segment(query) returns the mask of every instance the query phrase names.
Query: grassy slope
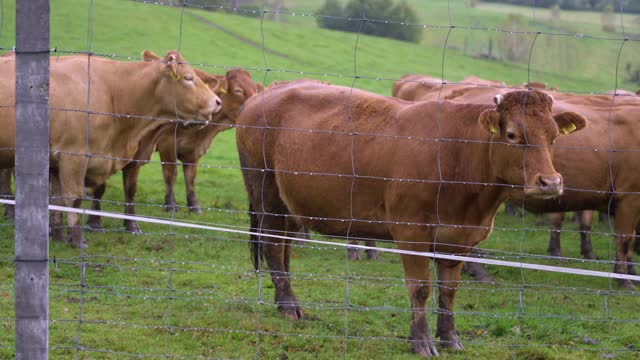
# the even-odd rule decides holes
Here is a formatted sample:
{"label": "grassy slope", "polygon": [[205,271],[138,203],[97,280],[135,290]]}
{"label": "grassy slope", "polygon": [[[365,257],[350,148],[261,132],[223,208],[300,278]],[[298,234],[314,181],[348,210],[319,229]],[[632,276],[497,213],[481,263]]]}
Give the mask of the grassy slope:
{"label": "grassy slope", "polygon": [[[116,231],[122,223],[108,220],[104,222],[113,232],[87,235],[92,246],[83,254],[95,257],[88,263],[85,294],[79,286],[78,251],[57,243],[51,244],[51,255],[63,260],[51,267],[51,358],[69,358],[78,338],[79,299],[83,299],[83,319],[107,321],[101,324],[82,323],[79,341],[86,348],[130,353],[192,355],[220,358],[250,358],[257,353],[267,358],[333,358],[345,353],[347,358],[413,358],[405,341],[410,317],[398,256],[384,255],[381,261],[346,262],[343,249],[296,247],[292,267],[297,294],[311,319],[292,323],[280,318],[271,303],[274,292],[269,278],[254,277],[248,259],[245,236],[177,229],[170,236],[168,227],[141,224],[148,235],[134,236]],[[619,358],[632,358],[634,354],[622,351],[629,343],[638,347],[639,331],[635,323],[622,321],[637,319],[638,295],[606,291],[616,286],[606,280],[500,268],[491,270],[499,283],[493,285],[463,284],[456,306],[458,328],[467,348],[463,353],[445,353],[443,358],[592,358],[616,352]],[[95,2],[91,49],[96,52],[136,56],[144,47],[160,51],[178,47],[180,10],[121,1]],[[314,19],[303,19],[309,23],[294,27],[264,22],[265,45],[290,56],[286,60],[267,55],[268,67],[318,73],[352,74],[356,35],[316,31]],[[246,228],[246,200],[240,176],[232,131],[221,134],[204,160],[197,183],[203,206],[214,208],[199,217],[181,211],[175,218],[179,219]],[[361,36],[358,45],[358,74],[393,78],[409,71],[440,73],[442,50]],[[194,63],[263,68],[262,52],[210,29],[185,15],[183,19],[182,51]],[[80,50],[87,48],[87,5],[86,1],[53,1],[52,47]],[[510,219],[498,217],[498,227],[542,229],[538,231],[495,231],[484,247],[517,253],[545,254],[547,231],[532,218]],[[526,68],[463,58],[450,51],[447,56],[445,71],[446,78],[459,79],[469,74],[517,83],[526,80]],[[5,261],[0,265],[0,359],[11,355],[12,324],[12,265]],[[138,200],[144,204],[162,204],[163,184],[157,162],[142,169]],[[260,21],[219,14],[203,14],[209,19],[255,41],[260,41]],[[595,77],[567,74],[556,79],[565,86],[605,88],[606,84]],[[2,47],[12,47],[12,4],[4,3],[5,14],[0,41]],[[0,223],[0,254],[11,258],[13,251],[11,223]],[[358,80],[356,86],[388,94],[390,82]],[[608,237],[594,237],[597,254],[606,259],[613,257]],[[122,200],[120,180],[118,175],[112,179],[105,199]],[[574,234],[567,234],[564,248],[566,256],[579,257]],[[99,352],[81,352],[81,358],[121,358],[129,356]],[[139,213],[167,217],[158,206],[139,206]],[[273,71],[264,80],[295,78],[301,74]],[[329,77],[325,80],[351,85],[352,79]],[[185,203],[182,180],[177,185],[179,203]],[[188,331],[166,330],[165,325],[194,328]],[[603,290],[601,294],[575,292],[584,288]],[[262,284],[264,304],[258,304],[258,284]],[[349,308],[345,308],[347,279],[349,273]],[[522,295],[522,307],[518,300],[523,278],[527,285]],[[585,344],[584,336],[600,341],[597,345]],[[121,211],[120,206],[104,206],[108,210]],[[263,79],[265,72],[254,72],[255,78]],[[600,224],[596,230],[606,232],[607,228]],[[223,72],[221,68],[207,68],[213,72]],[[591,266],[606,271],[609,266]]]}

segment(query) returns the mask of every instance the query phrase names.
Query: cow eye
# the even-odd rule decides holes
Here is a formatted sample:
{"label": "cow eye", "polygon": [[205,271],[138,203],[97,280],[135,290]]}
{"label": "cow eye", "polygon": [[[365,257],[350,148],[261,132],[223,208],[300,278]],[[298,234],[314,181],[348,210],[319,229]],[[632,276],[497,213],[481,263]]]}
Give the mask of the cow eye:
{"label": "cow eye", "polygon": [[508,140],[513,142],[514,141],[515,141],[517,136],[516,135],[513,131],[507,131],[507,132],[506,136]]}
{"label": "cow eye", "polygon": [[241,96],[244,95],[244,91],[242,89],[238,88],[239,89],[234,89],[234,93]]}
{"label": "cow eye", "polygon": [[188,74],[184,76],[184,80],[186,81],[193,82],[194,78],[193,76],[194,75]]}

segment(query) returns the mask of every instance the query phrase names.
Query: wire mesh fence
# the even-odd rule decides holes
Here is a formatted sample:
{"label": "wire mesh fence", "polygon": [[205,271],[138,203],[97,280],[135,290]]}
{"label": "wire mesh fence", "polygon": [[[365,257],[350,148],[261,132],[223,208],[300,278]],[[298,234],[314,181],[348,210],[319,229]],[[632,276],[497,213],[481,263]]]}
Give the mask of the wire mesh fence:
{"label": "wire mesh fence", "polygon": [[[420,312],[407,299],[406,281],[429,287],[424,321],[444,357],[517,358],[541,357],[632,358],[638,356],[638,291],[619,287],[618,280],[638,281],[631,256],[620,259],[621,244],[633,247],[635,199],[640,191],[632,175],[638,149],[632,125],[640,104],[635,94],[617,90],[634,86],[632,73],[638,62],[637,24],[624,12],[625,1],[612,1],[618,20],[613,32],[603,31],[589,13],[562,12],[559,23],[533,2],[529,7],[465,6],[463,1],[409,2],[418,9],[420,21],[370,17],[371,4],[360,2],[360,17],[319,15],[323,1],[261,2],[252,6],[243,2],[182,2],[116,1],[108,3],[78,0],[51,4],[51,72],[61,74],[73,55],[79,80],[52,78],[52,87],[70,92],[51,100],[51,176],[67,187],[73,175],[83,174],[79,193],[51,190],[52,211],[49,264],[49,357],[54,358],[330,358],[413,357],[408,351],[416,341],[410,325]],[[569,210],[598,209],[612,216],[590,228],[593,257],[587,259],[574,242],[585,229],[569,223],[561,231],[564,249],[547,249],[549,226],[545,219],[524,210],[549,211],[553,204],[538,205],[520,197],[512,197],[519,216],[496,215],[495,221],[476,222],[460,217],[451,223],[450,207],[461,213],[477,202],[470,200],[463,207],[447,200],[448,186],[456,186],[462,197],[486,188],[523,193],[530,184],[455,175],[477,167],[467,158],[455,163],[445,159],[447,152],[464,147],[478,153],[488,145],[523,152],[514,166],[522,174],[532,167],[527,154],[545,151],[549,145],[528,142],[525,128],[522,142],[512,143],[507,138],[475,139],[443,133],[454,120],[444,108],[451,102],[482,102],[494,108],[494,96],[514,91],[532,92],[533,82],[546,83],[557,107],[586,115],[587,126],[598,130],[594,141],[553,143],[554,165],[578,169],[578,181],[564,174],[564,195],[581,198],[582,204]],[[185,116],[179,85],[191,75],[176,70],[168,80],[167,112],[123,112],[128,96],[116,99],[117,106],[101,107],[95,99],[110,86],[133,98],[145,78],[123,71],[100,75],[103,58],[151,67],[193,68],[220,75],[207,80],[228,115],[213,115],[208,125]],[[334,108],[347,114],[344,127],[308,127],[302,120],[315,116],[301,108],[300,122],[272,127],[269,95],[296,78],[310,78],[344,86]],[[314,184],[333,181],[347,183],[339,212],[274,210],[264,206],[251,208],[241,173],[260,173],[259,198],[272,196],[265,184],[269,176],[318,179]],[[359,89],[389,95],[394,83],[426,88],[425,96],[438,104],[432,117],[420,115],[416,123],[435,122],[438,132],[369,130],[358,126],[359,114],[369,111],[356,100],[363,95],[384,103],[391,100],[361,94]],[[326,139],[324,146],[306,157],[303,166],[245,166],[238,157],[235,131],[262,132],[265,128],[290,138]],[[435,216],[408,218],[373,215],[358,208],[358,186],[368,183],[437,187]],[[401,174],[362,171],[359,150],[366,142],[392,144],[388,149],[434,147],[437,161],[422,166],[436,170],[436,177],[410,171]],[[14,223],[9,219],[0,223],[0,352],[4,358],[15,355],[14,249]],[[263,244],[279,244],[291,256],[290,274],[280,273],[258,259],[259,270],[253,268],[247,247],[253,244],[258,233]],[[489,279],[465,275],[453,285],[435,263],[460,260],[458,253],[487,266]],[[9,54],[0,61],[14,63],[13,3],[1,1],[0,48]],[[416,44],[364,35],[366,26],[418,28],[422,39]],[[303,317],[293,322],[279,313],[287,302],[278,303],[279,277],[291,279]],[[420,239],[370,235],[359,229],[404,227],[435,230],[434,238]],[[399,254],[414,255],[413,248],[435,260],[421,270],[432,278],[417,278],[403,272]],[[459,232],[461,239],[492,231],[491,236],[479,244],[483,252],[467,254],[476,244],[464,241],[439,250],[449,233]],[[318,29],[319,19],[356,24],[354,33]],[[334,224],[345,231],[321,236],[298,224]],[[442,313],[456,315],[457,336],[441,334]],[[459,286],[454,308],[449,313],[437,295]],[[112,179],[102,191],[93,179],[104,179],[122,168],[124,183]],[[258,125],[237,124],[251,109],[260,108]],[[356,260],[353,250],[379,251],[377,260]],[[64,242],[67,236],[84,238],[88,247],[75,248]],[[237,67],[250,74],[250,86],[231,76]],[[131,125],[116,138],[106,138],[117,122]],[[74,158],[73,174],[62,174],[60,160]],[[71,207],[79,209],[77,224],[63,223]],[[466,350],[442,352],[458,336]],[[0,100],[3,117],[12,112],[15,103]],[[375,159],[389,168],[394,162],[380,152]],[[13,153],[14,143],[0,144],[1,154]],[[288,223],[284,229],[268,228],[268,220]],[[602,179],[603,186],[593,187],[581,177]],[[615,225],[629,211],[631,224]],[[14,199],[5,186],[1,200]],[[347,156],[347,167],[331,167]],[[73,138],[77,147],[56,140]],[[384,109],[372,106],[372,118]],[[264,159],[271,150],[262,142]],[[405,78],[409,72],[427,77]],[[149,137],[140,137],[142,123]],[[563,155],[577,163],[563,164]],[[250,225],[249,215],[262,221]],[[482,97],[468,99],[476,90]],[[13,80],[2,79],[8,89]],[[337,201],[328,194],[322,200]]]}

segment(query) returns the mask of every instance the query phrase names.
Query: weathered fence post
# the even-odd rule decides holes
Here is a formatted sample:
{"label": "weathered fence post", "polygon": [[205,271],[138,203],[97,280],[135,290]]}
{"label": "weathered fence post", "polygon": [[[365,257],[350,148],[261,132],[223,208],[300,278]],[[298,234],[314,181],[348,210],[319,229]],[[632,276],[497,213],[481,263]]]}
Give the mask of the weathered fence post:
{"label": "weathered fence post", "polygon": [[48,359],[48,287],[49,283],[48,266],[48,244],[49,152],[49,17],[50,11],[49,0],[16,1],[16,57],[15,61],[16,77],[15,85],[16,103],[16,150],[15,165],[16,191],[15,240],[15,334],[16,359]]}

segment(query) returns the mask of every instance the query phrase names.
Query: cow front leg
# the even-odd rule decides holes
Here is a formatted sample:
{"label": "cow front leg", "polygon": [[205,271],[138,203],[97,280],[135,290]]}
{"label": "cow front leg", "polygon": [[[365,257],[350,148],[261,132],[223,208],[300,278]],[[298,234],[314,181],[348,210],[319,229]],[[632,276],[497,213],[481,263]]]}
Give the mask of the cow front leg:
{"label": "cow front leg", "polygon": [[200,205],[195,192],[195,180],[197,173],[198,163],[198,159],[194,156],[187,156],[181,158],[182,163],[186,189],[187,199],[186,197],[188,207],[190,212],[198,214],[202,212]]}
{"label": "cow front leg", "polygon": [[580,228],[581,244],[581,255],[586,259],[590,259],[594,260],[598,258],[595,255],[592,250],[592,244],[590,236],[594,215],[594,211],[589,210],[586,210],[578,212],[578,219]]}
{"label": "cow front leg", "polygon": [[[95,211],[101,211],[101,201],[106,190],[106,183],[96,186],[93,191],[93,198],[92,202],[91,209]],[[89,216],[87,224],[89,228],[93,231],[102,231],[103,229],[100,216],[93,214]]]}
{"label": "cow front leg", "polygon": [[[82,170],[86,165],[83,158],[78,160],[74,159],[67,160],[61,159],[59,163],[59,177],[64,204],[68,207],[80,208],[82,204],[82,199],[85,175]],[[80,220],[81,218],[79,214],[69,212],[67,216],[69,231],[68,243],[74,247],[85,248],[88,246],[84,238],[84,231]]]}
{"label": "cow front leg", "polygon": [[[135,197],[137,190],[137,181],[139,173],[143,163],[134,162],[128,165],[122,170],[123,176],[123,182],[125,194],[125,214],[135,216]],[[125,219],[124,224],[125,229],[129,232],[138,234],[142,233],[137,220]]]}
{"label": "cow front leg", "polygon": [[560,235],[563,224],[565,217],[565,212],[558,212],[549,214],[549,219],[551,224],[550,239],[549,237],[548,251],[547,249],[549,255],[557,257],[563,257],[560,242]]}
{"label": "cow front leg", "polygon": [[428,357],[438,355],[427,321],[427,311],[426,304],[431,291],[431,283],[429,277],[429,259],[425,257],[421,257],[408,255],[401,255],[405,274],[406,284],[411,302],[412,312],[412,318],[410,328],[410,332],[411,350],[420,355]]}
{"label": "cow front leg", "polygon": [[177,158],[175,143],[173,139],[169,140],[163,139],[158,144],[158,149],[161,160],[163,177],[165,184],[165,202],[164,209],[168,212],[176,212],[178,209],[175,198],[174,191],[174,187],[176,178],[177,164],[178,159]]}
{"label": "cow front leg", "polygon": [[454,349],[463,349],[463,348],[455,328],[453,307],[454,305],[454,300],[460,281],[460,274],[464,263],[457,261],[437,260],[437,273],[438,275],[437,282],[439,293],[438,318],[436,336],[440,338],[440,343],[442,347],[446,347]]}
{"label": "cow front leg", "polygon": [[[431,290],[431,286],[429,270],[429,259],[425,257],[402,254],[401,258],[403,265],[405,276],[405,281],[408,291],[412,309],[412,318],[410,326],[410,334],[411,350],[420,355],[427,357],[438,355],[427,321],[427,311],[426,304]],[[398,248],[404,250],[425,252],[430,250],[428,244],[422,244],[409,240],[417,237],[412,236],[404,231],[400,231],[393,234],[394,239],[403,239],[404,241],[397,240]]]}

